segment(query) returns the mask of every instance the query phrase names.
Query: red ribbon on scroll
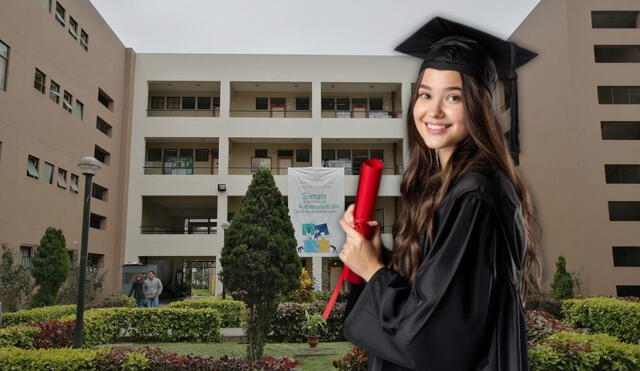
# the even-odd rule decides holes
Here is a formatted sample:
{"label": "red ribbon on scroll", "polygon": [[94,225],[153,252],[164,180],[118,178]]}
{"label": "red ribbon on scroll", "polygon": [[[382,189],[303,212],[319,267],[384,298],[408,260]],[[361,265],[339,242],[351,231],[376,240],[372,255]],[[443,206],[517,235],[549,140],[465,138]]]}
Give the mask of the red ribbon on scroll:
{"label": "red ribbon on scroll", "polygon": [[[382,161],[375,159],[369,159],[362,164],[360,174],[354,213],[355,225],[355,229],[367,239],[371,239],[373,230],[366,222],[373,220],[382,171],[384,165]],[[343,280],[346,280],[355,284],[361,284],[362,278],[354,273],[346,266],[344,266],[335,288],[323,314],[324,319],[327,320],[338,296]]]}

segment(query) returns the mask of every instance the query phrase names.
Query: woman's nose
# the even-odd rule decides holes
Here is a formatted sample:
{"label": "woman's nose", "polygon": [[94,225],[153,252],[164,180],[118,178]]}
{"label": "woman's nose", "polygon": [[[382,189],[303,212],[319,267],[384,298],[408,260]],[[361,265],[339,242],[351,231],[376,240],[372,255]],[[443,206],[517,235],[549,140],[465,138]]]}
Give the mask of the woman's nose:
{"label": "woman's nose", "polygon": [[440,103],[435,100],[432,100],[429,105],[427,111],[427,113],[429,117],[441,117],[443,113],[442,109],[441,108]]}

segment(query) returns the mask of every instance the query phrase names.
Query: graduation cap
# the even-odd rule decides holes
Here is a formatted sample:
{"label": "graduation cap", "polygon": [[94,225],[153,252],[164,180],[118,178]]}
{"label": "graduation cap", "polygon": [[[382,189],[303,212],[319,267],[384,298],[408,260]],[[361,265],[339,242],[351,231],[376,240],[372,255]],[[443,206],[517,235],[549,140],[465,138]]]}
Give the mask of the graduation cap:
{"label": "graduation cap", "polygon": [[439,17],[435,17],[395,48],[395,50],[424,60],[421,67],[421,71],[426,68],[432,68],[442,70],[452,70],[472,76],[493,95],[498,80],[510,80],[511,90],[510,105],[511,127],[509,141],[510,149],[513,160],[518,166],[520,149],[518,136],[519,132],[517,98],[517,75],[515,70],[535,57],[536,53],[521,47],[513,42],[503,40],[497,37],[462,24]]}

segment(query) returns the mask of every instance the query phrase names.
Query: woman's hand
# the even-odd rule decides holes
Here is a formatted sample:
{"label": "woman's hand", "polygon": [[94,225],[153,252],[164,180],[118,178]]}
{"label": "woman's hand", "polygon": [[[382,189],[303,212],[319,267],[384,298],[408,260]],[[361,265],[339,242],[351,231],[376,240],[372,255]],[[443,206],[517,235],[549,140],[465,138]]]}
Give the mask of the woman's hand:
{"label": "woman's hand", "polygon": [[357,231],[355,229],[353,211],[355,205],[350,205],[345,212],[343,218],[339,221],[346,234],[346,240],[339,255],[343,263],[349,267],[351,271],[360,276],[367,282],[375,272],[384,267],[381,260],[381,250],[382,246],[381,235],[381,227],[377,221],[370,221],[369,226],[374,228],[374,232],[372,240],[368,240]]}

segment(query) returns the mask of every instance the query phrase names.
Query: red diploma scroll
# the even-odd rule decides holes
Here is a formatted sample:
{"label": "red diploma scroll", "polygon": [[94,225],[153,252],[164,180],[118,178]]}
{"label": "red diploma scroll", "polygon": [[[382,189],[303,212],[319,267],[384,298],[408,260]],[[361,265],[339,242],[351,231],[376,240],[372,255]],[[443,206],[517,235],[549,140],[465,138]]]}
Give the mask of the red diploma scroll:
{"label": "red diploma scroll", "polygon": [[[373,229],[368,226],[367,222],[373,220],[382,171],[384,165],[382,161],[375,159],[369,159],[362,164],[360,174],[357,194],[355,203],[354,218],[355,229],[368,239],[372,238]],[[361,284],[362,278],[350,271],[348,267],[344,266],[335,288],[323,314],[324,319],[327,320],[339,293],[343,280],[345,279],[354,284]]]}

